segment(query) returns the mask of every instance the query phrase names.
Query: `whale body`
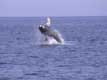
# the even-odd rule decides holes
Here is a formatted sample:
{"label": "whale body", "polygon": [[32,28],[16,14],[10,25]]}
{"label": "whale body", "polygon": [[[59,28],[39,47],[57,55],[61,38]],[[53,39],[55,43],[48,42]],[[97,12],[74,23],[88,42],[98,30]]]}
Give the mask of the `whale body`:
{"label": "whale body", "polygon": [[45,40],[48,40],[49,38],[49,37],[54,39],[59,43],[63,43],[63,39],[62,39],[60,34],[55,30],[50,27],[50,19],[48,17],[47,22],[47,23],[43,25],[39,25],[39,31],[45,36]]}

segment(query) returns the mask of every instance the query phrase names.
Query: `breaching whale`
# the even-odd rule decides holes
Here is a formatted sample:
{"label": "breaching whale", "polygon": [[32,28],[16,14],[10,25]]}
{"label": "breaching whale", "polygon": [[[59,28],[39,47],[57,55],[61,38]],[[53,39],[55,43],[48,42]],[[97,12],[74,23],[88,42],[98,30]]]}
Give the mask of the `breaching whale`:
{"label": "breaching whale", "polygon": [[60,34],[59,34],[57,30],[56,32],[56,30],[51,28],[51,19],[49,18],[47,18],[47,23],[42,25],[39,25],[39,30],[41,33],[42,34],[45,36],[45,41],[48,41],[49,38],[52,38],[58,42],[56,43],[64,43],[64,41]]}

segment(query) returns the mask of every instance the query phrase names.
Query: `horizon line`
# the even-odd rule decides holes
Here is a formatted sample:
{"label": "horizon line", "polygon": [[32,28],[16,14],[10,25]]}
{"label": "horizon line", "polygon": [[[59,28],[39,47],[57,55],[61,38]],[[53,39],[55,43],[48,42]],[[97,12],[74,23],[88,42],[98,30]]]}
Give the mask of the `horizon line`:
{"label": "horizon line", "polygon": [[0,18],[5,17],[3,18],[10,17],[107,17],[107,16],[96,16],[92,15],[94,16],[0,16]]}

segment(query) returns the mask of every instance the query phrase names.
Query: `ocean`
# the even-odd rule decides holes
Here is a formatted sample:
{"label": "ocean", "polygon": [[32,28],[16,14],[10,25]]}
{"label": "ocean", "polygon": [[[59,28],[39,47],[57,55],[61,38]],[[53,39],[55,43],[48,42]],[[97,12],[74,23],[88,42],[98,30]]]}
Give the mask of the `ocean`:
{"label": "ocean", "polygon": [[0,20],[0,80],[107,80],[107,17],[105,16],[99,16],[81,17],[77,16],[79,17],[74,16],[76,17],[51,17],[52,21],[52,23],[51,27],[59,31],[65,41],[65,44],[61,45],[40,45],[42,44],[40,40],[42,36],[41,35],[38,29],[39,24],[44,24],[46,21],[46,17],[1,17]]}

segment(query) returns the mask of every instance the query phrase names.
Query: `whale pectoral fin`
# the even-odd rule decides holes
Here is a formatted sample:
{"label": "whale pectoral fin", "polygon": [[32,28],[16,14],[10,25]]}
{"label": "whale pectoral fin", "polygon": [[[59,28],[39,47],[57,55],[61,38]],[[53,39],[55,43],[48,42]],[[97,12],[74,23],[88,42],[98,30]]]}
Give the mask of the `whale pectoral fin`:
{"label": "whale pectoral fin", "polygon": [[53,36],[56,41],[60,43],[62,43],[62,42],[61,38],[57,35]]}
{"label": "whale pectoral fin", "polygon": [[51,34],[51,38],[52,36],[57,42],[62,43],[62,40],[58,32],[52,32]]}
{"label": "whale pectoral fin", "polygon": [[51,21],[50,17],[47,17],[47,21],[46,25],[49,26],[51,25]]}

